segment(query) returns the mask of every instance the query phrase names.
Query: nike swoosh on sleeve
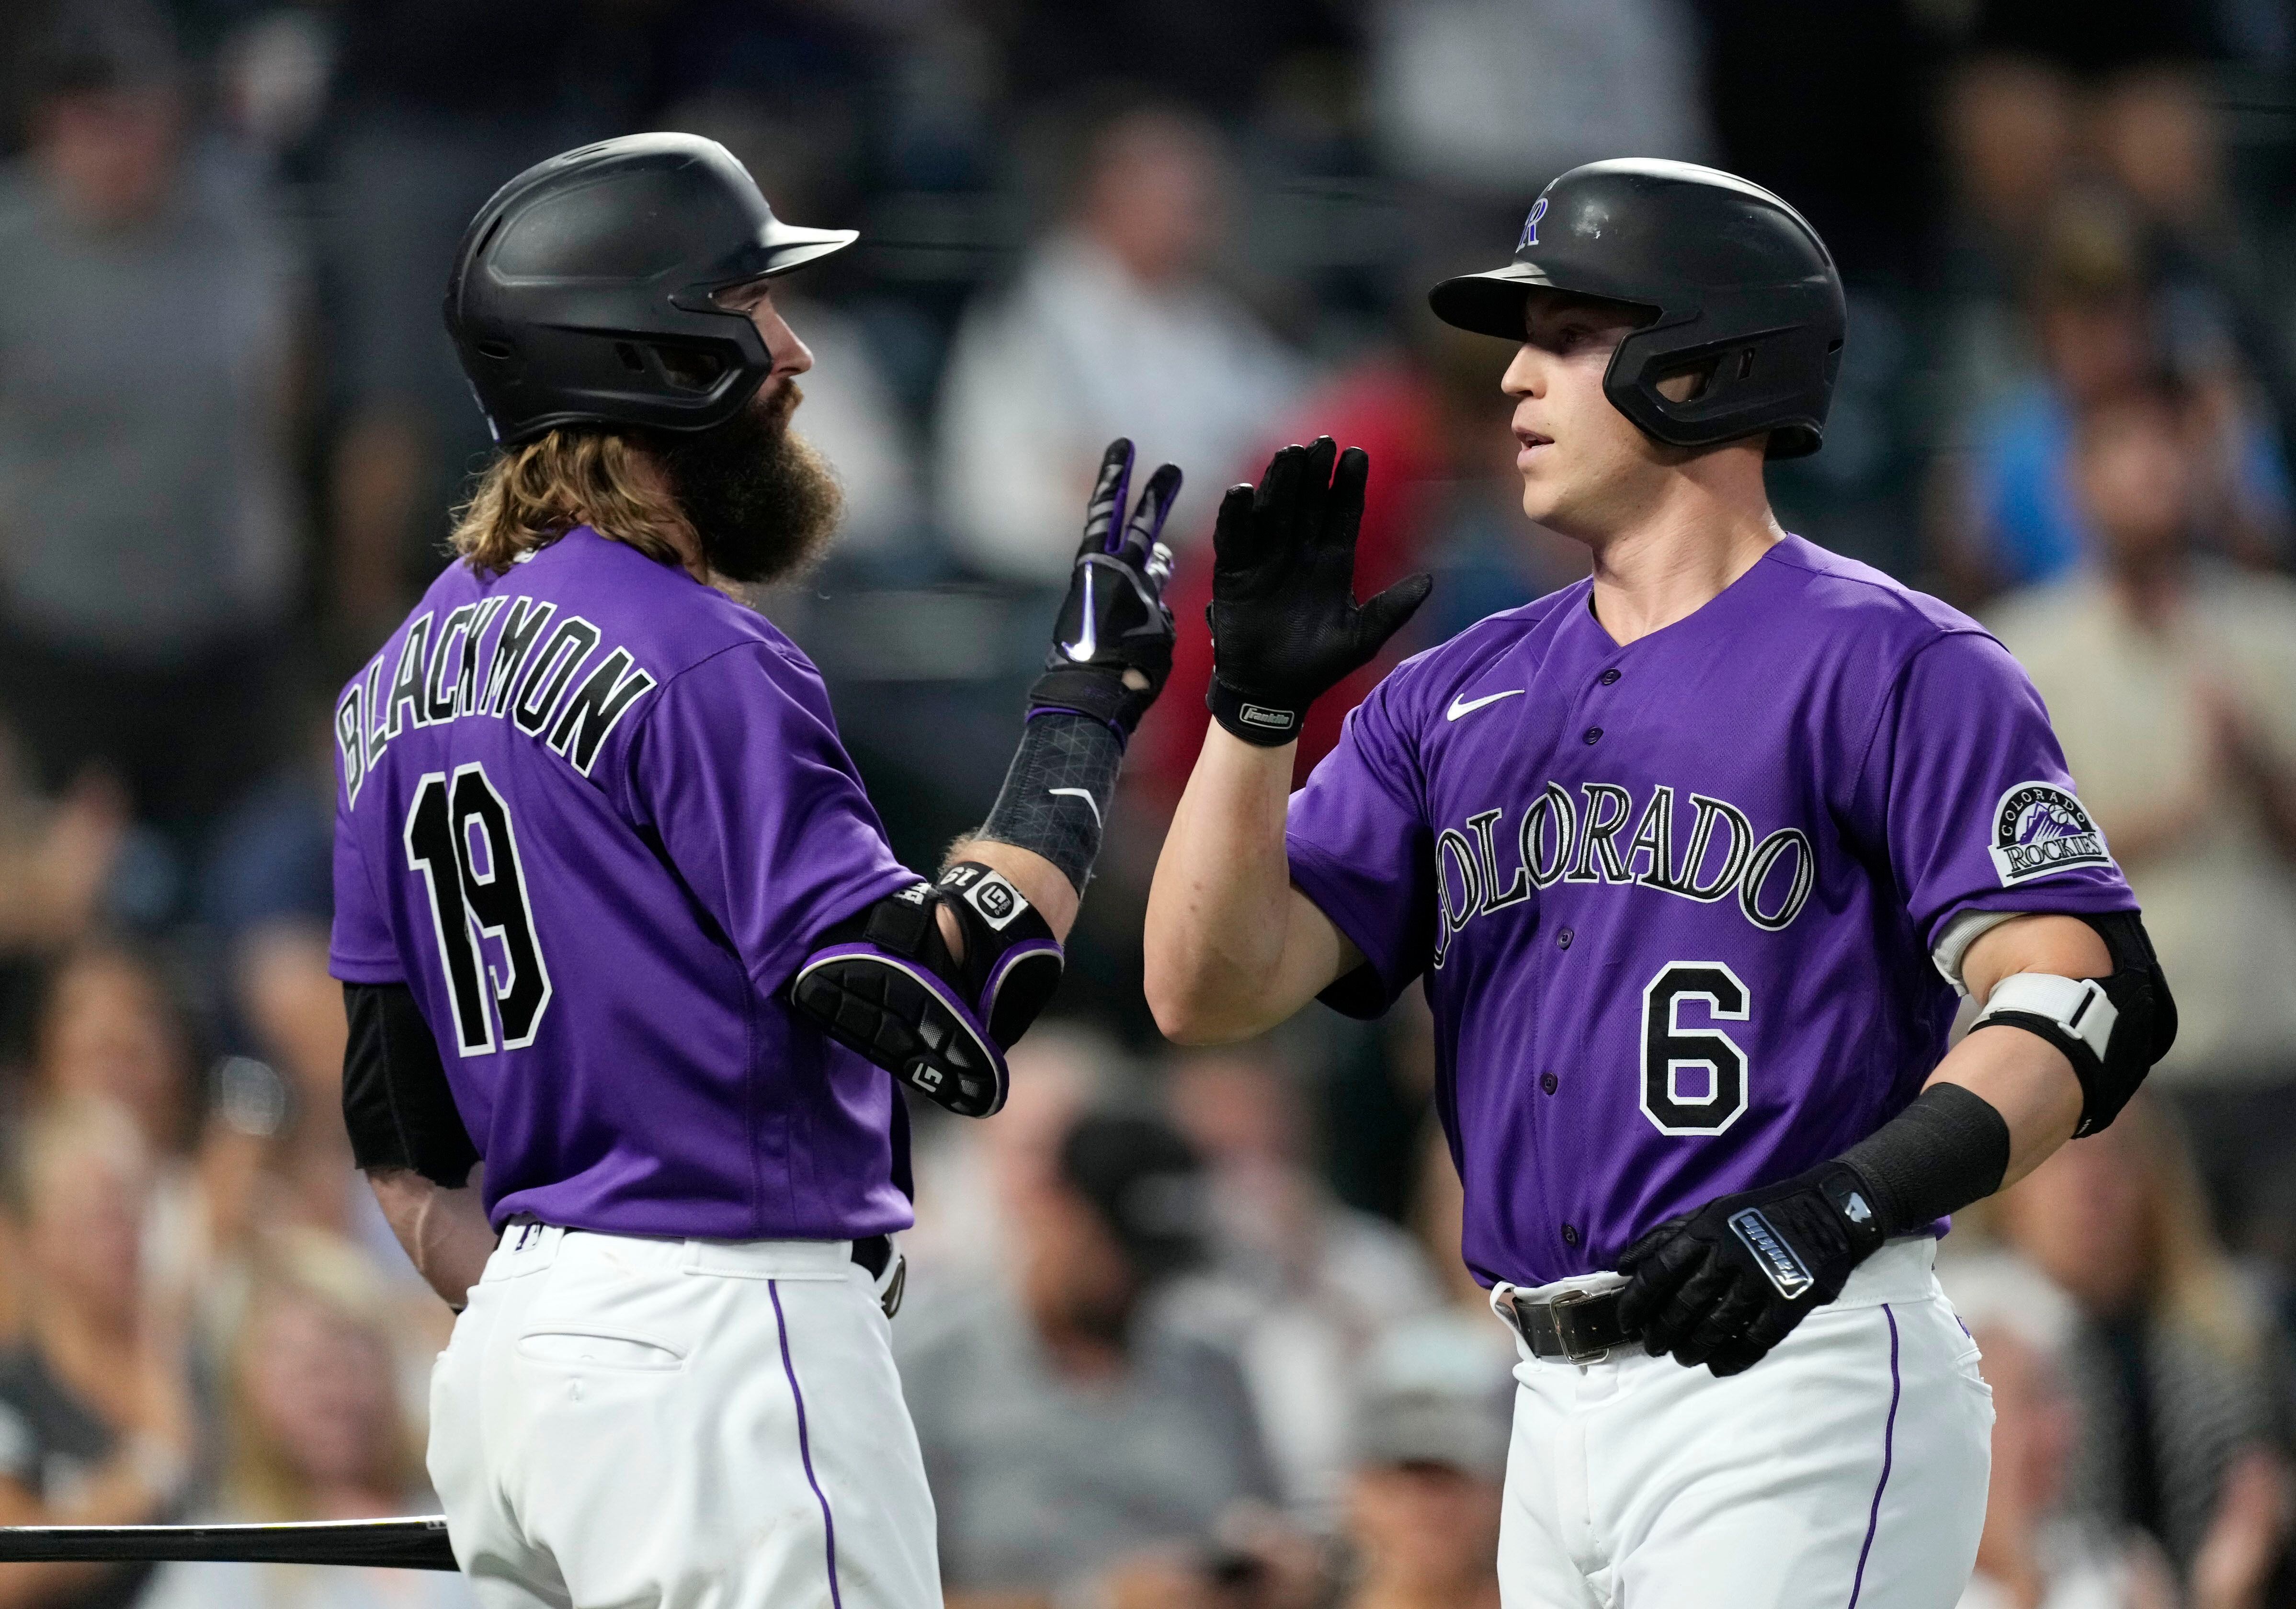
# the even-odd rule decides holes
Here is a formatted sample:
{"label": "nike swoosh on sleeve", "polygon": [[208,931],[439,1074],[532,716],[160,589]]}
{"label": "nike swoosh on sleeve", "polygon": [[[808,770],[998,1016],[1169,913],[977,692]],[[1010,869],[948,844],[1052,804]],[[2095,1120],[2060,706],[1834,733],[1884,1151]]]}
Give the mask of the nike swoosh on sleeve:
{"label": "nike swoosh on sleeve", "polygon": [[1102,825],[1102,817],[1095,800],[1088,789],[1073,787],[1048,788],[1047,794],[1056,797],[1073,797],[1082,800],[1094,815],[1096,825]]}
{"label": "nike swoosh on sleeve", "polygon": [[1524,689],[1512,689],[1470,700],[1455,697],[1446,711],[1446,721],[1456,721],[1464,716],[1485,706],[1505,699],[1521,694]]}

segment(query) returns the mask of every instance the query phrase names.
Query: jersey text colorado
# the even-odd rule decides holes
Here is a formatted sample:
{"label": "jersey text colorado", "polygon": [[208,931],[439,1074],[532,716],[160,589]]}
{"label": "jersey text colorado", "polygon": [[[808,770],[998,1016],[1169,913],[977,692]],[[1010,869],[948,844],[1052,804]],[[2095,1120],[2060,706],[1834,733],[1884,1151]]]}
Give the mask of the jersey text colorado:
{"label": "jersey text colorado", "polygon": [[1439,932],[1431,965],[1442,968],[1454,936],[1475,917],[1518,906],[1559,882],[1640,886],[1709,905],[1734,896],[1746,920],[1767,932],[1789,927],[1806,904],[1815,881],[1814,850],[1808,834],[1794,826],[1781,827],[1760,837],[1746,812],[1724,800],[1689,791],[1681,800],[1682,826],[1677,830],[1677,792],[1671,784],[1655,784],[1639,801],[1633,789],[1607,782],[1581,782],[1577,798],[1563,784],[1551,780],[1511,827],[1505,806],[1480,810],[1436,836]]}

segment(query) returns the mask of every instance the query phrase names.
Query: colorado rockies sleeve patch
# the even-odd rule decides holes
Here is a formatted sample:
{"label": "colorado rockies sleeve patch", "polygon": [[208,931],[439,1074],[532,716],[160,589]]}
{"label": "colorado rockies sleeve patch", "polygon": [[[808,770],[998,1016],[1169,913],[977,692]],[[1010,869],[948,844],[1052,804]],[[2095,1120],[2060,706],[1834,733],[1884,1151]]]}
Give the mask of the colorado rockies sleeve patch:
{"label": "colorado rockies sleeve patch", "polygon": [[2087,865],[2112,865],[2103,834],[2075,795],[2047,783],[2036,781],[2017,784],[2004,793],[1995,811],[1989,852],[2003,887],[2007,887],[2062,869]]}

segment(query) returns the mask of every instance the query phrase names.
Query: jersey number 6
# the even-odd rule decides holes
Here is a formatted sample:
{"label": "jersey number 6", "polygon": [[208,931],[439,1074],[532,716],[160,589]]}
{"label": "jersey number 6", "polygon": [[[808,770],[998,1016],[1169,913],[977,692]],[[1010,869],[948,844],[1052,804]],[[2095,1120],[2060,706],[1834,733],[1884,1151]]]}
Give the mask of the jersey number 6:
{"label": "jersey number 6", "polygon": [[[496,1050],[493,1006],[500,1014],[503,1048],[518,1048],[531,1044],[551,997],[552,987],[537,937],[508,808],[478,762],[459,766],[451,776],[435,772],[422,776],[407,815],[404,835],[409,867],[423,874],[445,978],[454,1007],[457,1048],[463,1057]],[[499,941],[505,965],[498,972],[480,947],[487,937]]]}
{"label": "jersey number 6", "polygon": [[[1676,962],[1659,972],[1644,990],[1640,1106],[1660,1132],[1671,1136],[1718,1135],[1729,1128],[1747,1106],[1747,1059],[1740,1046],[1720,1029],[1683,1029],[1678,1022],[1681,1001],[1703,999],[1713,1020],[1745,1021],[1749,1014],[1749,990],[1727,965],[1718,962]],[[1684,1070],[1702,1071],[1703,1094],[1683,1092]]]}

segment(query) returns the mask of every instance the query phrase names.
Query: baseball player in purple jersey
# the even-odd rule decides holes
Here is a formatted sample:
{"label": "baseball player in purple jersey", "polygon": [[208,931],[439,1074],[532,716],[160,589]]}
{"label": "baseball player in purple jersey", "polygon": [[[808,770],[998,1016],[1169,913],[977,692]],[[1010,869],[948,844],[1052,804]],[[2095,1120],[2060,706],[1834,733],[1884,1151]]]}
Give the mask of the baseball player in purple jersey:
{"label": "baseball player in purple jersey", "polygon": [[490,1605],[924,1607],[940,1602],[931,1498],[887,1343],[901,1268],[890,1237],[910,1223],[903,1082],[964,1115],[988,1116],[1004,1097],[1004,1053],[1050,995],[1128,735],[1165,678],[1173,638],[1160,530],[1180,476],[1168,464],[1130,502],[1131,447],[1111,447],[1087,512],[1075,574],[1004,794],[933,882],[897,860],[840,742],[820,677],[791,642],[721,587],[788,574],[834,526],[836,484],[788,422],[811,356],[773,308],[771,280],[854,239],[782,223],[734,160],[706,140],[656,134],[583,148],[520,175],[472,222],[448,289],[447,323],[503,450],[461,521],[455,562],[342,694],[334,718],[339,764],[334,957],[351,1021],[344,1105],[357,1154],[415,1264],[462,1313],[434,1375],[430,1463],[458,1560]]}
{"label": "baseball player in purple jersey", "polygon": [[[1821,242],[1778,197],[1723,173],[1670,162],[1623,160],[1571,170],[1537,199],[1512,265],[1436,287],[1440,317],[1518,343],[1505,374],[1528,515],[1591,549],[1592,579],[1480,623],[1397,668],[1349,718],[1341,744],[1288,800],[1292,735],[1308,702],[1371,654],[1425,595],[1422,577],[1357,607],[1349,595],[1350,552],[1367,464],[1326,440],[1278,453],[1260,484],[1229,492],[1216,529],[1214,724],[1163,850],[1147,922],[1148,997],[1168,1034],[1197,1042],[1254,1034],[1316,998],[1372,1016],[1418,979],[1435,1016],[1438,1110],[1466,1190],[1463,1255],[1518,1336],[1521,1363],[1499,1567],[1505,1602],[1520,1607],[1949,1606],[1969,1577],[1985,1504],[1990,1397],[1931,1268],[1944,1219],[2112,1117],[2174,1035],[2173,1008],[2123,879],[2078,798],[2039,700],[2011,656],[1965,616],[1778,527],[1764,492],[1764,460],[1816,450],[1845,329],[1841,290]],[[1958,990],[1979,1003],[1975,1029],[1948,1050]]]}

